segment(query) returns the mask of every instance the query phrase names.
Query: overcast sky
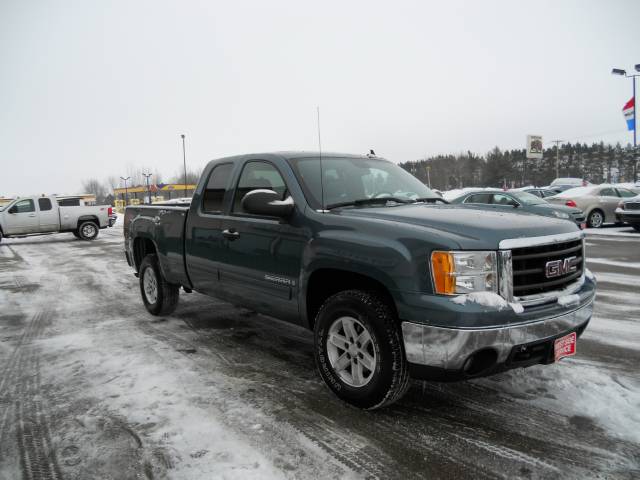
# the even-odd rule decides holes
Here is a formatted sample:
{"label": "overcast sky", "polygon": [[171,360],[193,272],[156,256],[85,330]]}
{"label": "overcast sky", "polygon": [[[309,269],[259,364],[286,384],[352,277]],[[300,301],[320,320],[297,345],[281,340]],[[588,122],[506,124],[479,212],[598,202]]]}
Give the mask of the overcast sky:
{"label": "overcast sky", "polygon": [[62,1],[1,0],[0,5],[0,195],[80,191],[83,179],[125,175],[129,169],[144,165],[172,177],[183,163],[179,133],[186,133],[188,166],[201,167],[210,159],[233,154],[288,149],[317,149],[316,106],[320,105],[323,150],[365,153],[370,148],[395,162],[414,160],[428,154],[474,151],[482,154],[494,146],[523,149],[527,133],[544,135],[545,143],[554,138],[585,141],[631,141],[620,109],[631,96],[631,80],[610,75],[611,66],[632,69],[640,60],[640,1],[436,1],[255,1]]}

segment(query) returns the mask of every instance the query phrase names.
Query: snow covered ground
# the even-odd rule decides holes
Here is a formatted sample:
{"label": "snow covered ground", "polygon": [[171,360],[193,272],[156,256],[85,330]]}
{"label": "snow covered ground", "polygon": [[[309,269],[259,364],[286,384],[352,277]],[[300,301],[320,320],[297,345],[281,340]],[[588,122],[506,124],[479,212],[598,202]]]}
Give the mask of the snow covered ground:
{"label": "snow covered ground", "polygon": [[363,412],[346,406],[329,393],[316,375],[309,332],[197,294],[182,294],[179,309],[167,318],[150,317],[141,304],[137,282],[123,258],[121,223],[102,232],[96,242],[80,242],[70,234],[3,240],[0,250],[0,478],[92,479],[97,478],[260,478],[620,478],[640,477],[640,235],[588,234],[589,267],[600,281],[595,316],[577,345],[578,355],[553,365],[512,371],[489,378],[451,384],[416,382],[402,401],[383,411]]}

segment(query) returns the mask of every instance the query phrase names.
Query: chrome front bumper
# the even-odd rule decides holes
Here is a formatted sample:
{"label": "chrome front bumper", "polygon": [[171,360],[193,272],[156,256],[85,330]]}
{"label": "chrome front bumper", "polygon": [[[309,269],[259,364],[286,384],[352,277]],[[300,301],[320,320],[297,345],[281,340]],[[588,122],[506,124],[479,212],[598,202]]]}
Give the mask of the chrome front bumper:
{"label": "chrome front bumper", "polygon": [[495,328],[477,329],[446,328],[408,322],[401,323],[407,360],[411,363],[453,371],[462,369],[465,361],[470,355],[483,349],[491,348],[497,352],[497,364],[505,363],[514,346],[546,339],[575,329],[584,324],[591,318],[593,311],[593,297],[588,303],[573,311],[562,315],[538,320],[528,323]]}

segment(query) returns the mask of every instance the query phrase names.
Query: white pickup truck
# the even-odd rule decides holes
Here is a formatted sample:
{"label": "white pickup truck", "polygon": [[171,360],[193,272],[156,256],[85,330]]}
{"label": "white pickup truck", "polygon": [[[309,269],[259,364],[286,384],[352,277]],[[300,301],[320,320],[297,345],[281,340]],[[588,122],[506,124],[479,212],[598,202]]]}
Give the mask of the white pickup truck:
{"label": "white pickup truck", "polygon": [[92,240],[97,237],[100,229],[110,226],[109,220],[113,209],[109,206],[60,206],[55,196],[35,196],[19,198],[0,208],[0,241],[4,237],[63,232],[71,232],[78,238],[84,240]]}

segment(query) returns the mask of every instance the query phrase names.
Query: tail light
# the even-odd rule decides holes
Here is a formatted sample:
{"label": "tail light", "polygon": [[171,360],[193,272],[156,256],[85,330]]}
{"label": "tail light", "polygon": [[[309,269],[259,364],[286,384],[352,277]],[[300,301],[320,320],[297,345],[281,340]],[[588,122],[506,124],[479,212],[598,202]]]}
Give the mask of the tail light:
{"label": "tail light", "polygon": [[577,205],[575,201],[571,200],[567,200],[565,203],[566,206],[573,207],[577,207]]}
{"label": "tail light", "polygon": [[108,216],[112,216],[113,210],[112,206],[111,208],[110,206],[108,209]]}

